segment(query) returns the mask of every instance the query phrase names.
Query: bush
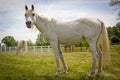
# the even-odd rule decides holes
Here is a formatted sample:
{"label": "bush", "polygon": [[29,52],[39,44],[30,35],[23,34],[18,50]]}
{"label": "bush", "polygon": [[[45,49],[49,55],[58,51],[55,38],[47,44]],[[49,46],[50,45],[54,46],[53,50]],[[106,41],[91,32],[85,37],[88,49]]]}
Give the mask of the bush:
{"label": "bush", "polygon": [[120,38],[116,36],[112,36],[111,38],[111,42],[112,44],[116,44],[120,43]]}

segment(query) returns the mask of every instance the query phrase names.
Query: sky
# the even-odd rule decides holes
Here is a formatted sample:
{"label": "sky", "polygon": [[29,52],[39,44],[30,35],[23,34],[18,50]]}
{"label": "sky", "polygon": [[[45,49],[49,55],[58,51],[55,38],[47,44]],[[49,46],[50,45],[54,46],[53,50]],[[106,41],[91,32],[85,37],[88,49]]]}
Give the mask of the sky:
{"label": "sky", "polygon": [[24,40],[31,40],[34,44],[37,38],[37,36],[39,32],[40,31],[28,29],[25,24],[25,15],[24,17],[25,11],[25,5],[28,5],[30,8],[32,3],[35,7],[35,11],[39,14],[41,14],[49,18],[54,18],[66,21],[74,20],[79,18],[82,17],[93,17],[101,19],[105,24],[107,28],[109,26],[114,26],[117,22],[117,14],[114,10],[114,8],[109,6],[109,4],[110,0],[0,0],[0,42],[6,36],[13,36],[17,41]]}

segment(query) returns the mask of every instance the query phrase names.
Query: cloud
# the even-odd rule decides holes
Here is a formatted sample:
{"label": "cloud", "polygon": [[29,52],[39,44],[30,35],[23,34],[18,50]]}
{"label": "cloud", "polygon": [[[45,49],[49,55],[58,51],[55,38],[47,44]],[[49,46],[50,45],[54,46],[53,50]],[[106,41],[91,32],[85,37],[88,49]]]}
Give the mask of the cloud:
{"label": "cloud", "polygon": [[[9,28],[9,26],[13,24],[17,21],[21,20],[23,17],[22,18],[23,13],[23,9],[22,8],[24,4],[24,1],[26,0],[13,0],[9,1],[7,0],[0,0],[0,10],[1,8],[0,13],[0,20],[1,24],[0,22],[1,27],[6,28],[6,27]],[[2,26],[3,25],[5,26]]]}

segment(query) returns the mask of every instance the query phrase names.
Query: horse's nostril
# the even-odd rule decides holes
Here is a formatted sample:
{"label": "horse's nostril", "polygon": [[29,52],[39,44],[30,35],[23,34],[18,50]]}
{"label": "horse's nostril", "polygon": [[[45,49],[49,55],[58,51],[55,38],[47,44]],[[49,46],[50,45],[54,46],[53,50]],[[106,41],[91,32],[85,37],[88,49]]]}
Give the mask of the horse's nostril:
{"label": "horse's nostril", "polygon": [[31,25],[31,20],[30,23]]}
{"label": "horse's nostril", "polygon": [[29,24],[31,24],[31,21],[29,21]]}
{"label": "horse's nostril", "polygon": [[31,23],[31,21],[27,21],[26,24],[26,25],[30,25]]}

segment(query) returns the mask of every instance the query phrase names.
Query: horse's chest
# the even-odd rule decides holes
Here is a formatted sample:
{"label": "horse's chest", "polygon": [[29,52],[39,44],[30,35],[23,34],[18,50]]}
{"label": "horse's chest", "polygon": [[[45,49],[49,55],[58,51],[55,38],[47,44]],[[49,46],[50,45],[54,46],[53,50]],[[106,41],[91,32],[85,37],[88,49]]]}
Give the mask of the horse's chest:
{"label": "horse's chest", "polygon": [[47,42],[56,41],[57,39],[56,35],[54,33],[46,32],[47,33],[43,33],[44,38]]}

